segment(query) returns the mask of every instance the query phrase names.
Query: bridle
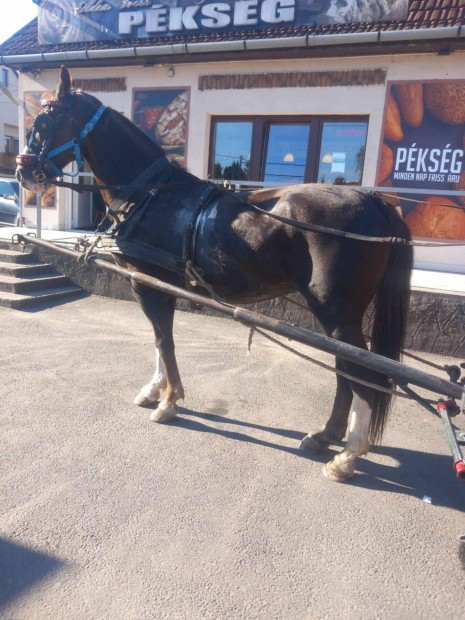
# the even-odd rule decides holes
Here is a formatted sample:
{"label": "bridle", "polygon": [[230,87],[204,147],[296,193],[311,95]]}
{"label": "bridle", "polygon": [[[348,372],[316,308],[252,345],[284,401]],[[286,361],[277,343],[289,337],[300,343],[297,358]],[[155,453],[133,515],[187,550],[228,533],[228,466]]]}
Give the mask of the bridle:
{"label": "bridle", "polygon": [[[83,129],[79,130],[77,122],[73,117],[70,122],[75,129],[75,137],[62,145],[51,149],[53,142],[63,123],[64,116],[61,110],[67,111],[71,109],[74,101],[74,93],[71,93],[63,99],[46,100],[41,103],[43,110],[35,119],[27,134],[27,152],[17,155],[16,160],[17,165],[23,167],[34,167],[32,175],[38,183],[67,176],[74,177],[83,171],[84,163],[81,148],[81,143],[92,131],[102,116],[106,108],[105,104],[101,105]],[[52,158],[70,149],[74,150],[74,159],[77,165],[77,171],[73,173],[66,173],[52,161]],[[51,115],[47,112],[55,109],[59,111],[58,115]]]}

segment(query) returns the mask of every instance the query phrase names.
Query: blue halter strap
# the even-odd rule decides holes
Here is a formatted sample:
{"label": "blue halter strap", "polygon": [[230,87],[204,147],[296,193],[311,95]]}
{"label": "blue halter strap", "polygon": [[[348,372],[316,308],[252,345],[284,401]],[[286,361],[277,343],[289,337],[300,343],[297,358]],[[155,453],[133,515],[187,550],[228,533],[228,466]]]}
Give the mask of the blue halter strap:
{"label": "blue halter strap", "polygon": [[[93,130],[103,114],[106,108],[105,104],[101,104],[95,114],[80,132],[79,137],[69,141],[62,145],[48,152],[46,157],[49,165],[57,177],[63,177],[64,175],[74,177],[78,175],[83,169],[84,165],[80,145],[81,141],[85,139]],[[51,160],[51,158],[71,148],[74,150],[74,156],[78,169],[76,173],[65,173],[56,165]]]}

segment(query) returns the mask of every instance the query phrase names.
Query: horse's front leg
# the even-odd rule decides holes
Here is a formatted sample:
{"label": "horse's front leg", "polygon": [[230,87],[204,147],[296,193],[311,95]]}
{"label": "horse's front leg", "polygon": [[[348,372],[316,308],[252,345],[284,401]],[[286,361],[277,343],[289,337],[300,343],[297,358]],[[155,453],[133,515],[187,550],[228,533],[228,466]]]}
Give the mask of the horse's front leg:
{"label": "horse's front leg", "polygon": [[150,419],[155,422],[162,423],[167,422],[174,418],[177,414],[176,401],[184,398],[184,392],[175,356],[174,343],[171,333],[163,336],[163,343],[157,342],[157,347],[160,353],[161,360],[166,370],[166,383],[164,396],[157,408],[151,415]]}
{"label": "horse's front leg", "polygon": [[175,298],[138,284],[133,284],[134,291],[142,308],[152,325],[155,337],[156,355],[156,364],[154,376],[150,382],[143,387],[134,402],[139,405],[149,404],[158,401],[164,389],[163,397],[158,406],[151,416],[151,420],[161,423],[171,421],[177,414],[176,404],[177,400],[184,399],[184,391],[176,361],[173,334],[173,323],[175,307]]}
{"label": "horse's front leg", "polygon": [[358,395],[354,395],[353,403],[350,421],[347,441],[344,450],[325,466],[323,472],[326,477],[334,481],[342,482],[352,477],[355,472],[355,466],[357,457],[367,454],[369,447],[369,441],[370,423],[372,412],[372,406],[368,401],[363,399]]}
{"label": "horse's front leg", "polygon": [[161,358],[158,348],[156,348],[155,359],[155,372],[150,382],[143,386],[139,393],[134,400],[134,404],[141,406],[145,406],[159,401],[162,393],[166,389],[167,383],[167,379],[165,366]]}

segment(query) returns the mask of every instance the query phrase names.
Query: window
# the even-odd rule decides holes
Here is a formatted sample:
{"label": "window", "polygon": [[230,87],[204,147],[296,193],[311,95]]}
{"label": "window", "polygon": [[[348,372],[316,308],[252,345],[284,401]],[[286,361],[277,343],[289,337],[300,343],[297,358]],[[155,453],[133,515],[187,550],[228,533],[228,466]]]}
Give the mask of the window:
{"label": "window", "polygon": [[264,168],[263,180],[266,182],[286,182],[291,184],[304,182],[304,178],[310,132],[310,124],[283,124],[271,123],[269,128]]}
{"label": "window", "polygon": [[19,152],[19,139],[15,137],[5,135],[5,152],[8,153],[18,154]]}
{"label": "window", "polygon": [[213,171],[212,172],[214,178],[221,179],[250,180],[250,164],[253,122],[238,122],[223,122],[215,124],[215,145]]}
{"label": "window", "polygon": [[362,180],[368,123],[366,117],[335,118],[311,117],[219,117],[212,120],[209,174],[213,179],[227,179],[233,181],[259,181],[274,185],[282,185],[309,182],[360,185]]}
{"label": "window", "polygon": [[323,122],[318,173],[317,181],[323,183],[360,185],[362,178],[367,130],[367,124],[363,122]]}
{"label": "window", "polygon": [[4,68],[2,68],[1,73],[1,80],[2,84],[6,87],[8,87],[9,83],[8,77],[8,69]]}

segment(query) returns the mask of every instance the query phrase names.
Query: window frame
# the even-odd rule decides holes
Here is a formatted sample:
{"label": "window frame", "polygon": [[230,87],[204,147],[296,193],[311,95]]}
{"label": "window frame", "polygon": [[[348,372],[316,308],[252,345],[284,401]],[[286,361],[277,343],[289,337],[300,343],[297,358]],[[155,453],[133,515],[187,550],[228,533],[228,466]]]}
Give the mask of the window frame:
{"label": "window frame", "polygon": [[367,137],[365,141],[365,147],[368,138],[369,122],[369,115],[350,114],[350,115],[237,115],[210,115],[210,139],[208,155],[208,177],[213,179],[214,154],[216,135],[216,124],[223,122],[252,122],[252,139],[250,157],[249,178],[251,182],[263,182],[268,144],[270,126],[274,124],[310,124],[310,133],[307,150],[307,157],[304,175],[304,183],[318,183],[319,156],[322,143],[323,123],[336,123],[365,122],[367,129]]}

